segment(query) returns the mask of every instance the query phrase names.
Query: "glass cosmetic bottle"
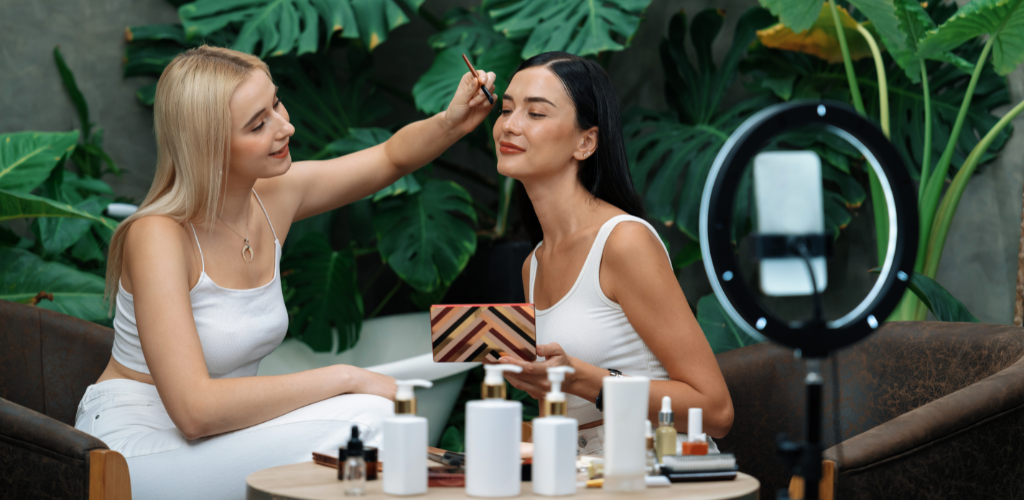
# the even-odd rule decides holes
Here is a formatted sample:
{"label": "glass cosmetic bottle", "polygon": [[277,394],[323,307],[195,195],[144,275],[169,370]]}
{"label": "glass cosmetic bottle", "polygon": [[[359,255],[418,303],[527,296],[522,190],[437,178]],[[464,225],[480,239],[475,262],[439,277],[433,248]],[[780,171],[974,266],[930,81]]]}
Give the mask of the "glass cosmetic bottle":
{"label": "glass cosmetic bottle", "polygon": [[363,444],[359,438],[359,431],[357,426],[352,426],[351,438],[347,445],[345,459],[341,469],[345,496],[364,496],[366,492],[366,465],[363,454]]}

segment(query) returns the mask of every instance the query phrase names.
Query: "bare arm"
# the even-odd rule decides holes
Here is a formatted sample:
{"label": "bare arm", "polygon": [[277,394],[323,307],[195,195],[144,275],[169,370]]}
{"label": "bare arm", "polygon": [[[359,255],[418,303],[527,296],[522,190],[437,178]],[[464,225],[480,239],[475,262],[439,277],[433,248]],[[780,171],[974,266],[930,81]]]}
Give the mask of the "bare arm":
{"label": "bare arm", "polygon": [[601,273],[602,288],[610,299],[620,304],[630,322],[647,345],[667,370],[670,381],[652,381],[649,411],[652,421],[656,421],[663,396],[670,396],[678,427],[685,431],[687,410],[691,407],[703,408],[705,432],[713,437],[725,437],[733,423],[733,408],[727,385],[712,351],[686,300],[660,242],[646,227],[637,223],[623,223],[613,230],[606,245]]}
{"label": "bare arm", "polygon": [[272,419],[298,408],[340,394],[356,392],[394,397],[393,380],[355,367],[338,365],[282,376],[210,379],[191,309],[187,262],[191,236],[175,221],[166,217],[152,216],[139,219],[130,227],[125,244],[125,271],[132,283],[137,324],[144,357],[161,398],[172,421],[189,440],[248,427]]}
{"label": "bare arm", "polygon": [[480,90],[480,82],[484,82],[493,91],[495,74],[479,71],[477,76],[467,72],[459,83],[456,93],[447,110],[424,120],[414,122],[400,129],[386,142],[362,151],[329,160],[297,162],[285,175],[267,181],[280,185],[280,194],[291,198],[289,205],[297,207],[293,220],[299,220],[337,208],[368,196],[432,161],[457,141],[480,124],[493,107]]}
{"label": "bare arm", "polygon": [[[688,408],[699,407],[703,409],[705,433],[720,439],[727,434],[733,422],[733,408],[730,396],[716,359],[689,307],[659,240],[644,226],[632,222],[618,225],[607,241],[601,266],[600,277],[602,289],[608,298],[620,304],[630,323],[666,369],[670,379],[651,381],[648,417],[656,423],[663,396],[671,396],[676,428],[686,431]],[[568,354],[556,343],[537,346],[537,354],[546,358],[545,362],[531,363],[505,358],[498,362],[518,364],[525,369],[521,374],[505,373],[506,378],[516,387],[526,391],[535,398],[541,399],[548,389],[545,371],[548,366],[571,365],[577,372],[567,376],[562,390],[593,402],[601,389],[607,370],[582,361]],[[524,286],[528,286],[529,268],[524,266]]]}

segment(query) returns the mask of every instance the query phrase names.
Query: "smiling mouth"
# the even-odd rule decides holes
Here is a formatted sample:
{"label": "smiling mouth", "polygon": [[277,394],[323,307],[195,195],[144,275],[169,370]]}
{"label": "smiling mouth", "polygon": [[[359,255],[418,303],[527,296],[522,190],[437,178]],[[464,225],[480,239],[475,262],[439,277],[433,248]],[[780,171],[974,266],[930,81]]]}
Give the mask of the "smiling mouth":
{"label": "smiling mouth", "polygon": [[288,143],[286,143],[281,149],[270,154],[269,156],[274,157],[280,158],[286,156],[288,152]]}
{"label": "smiling mouth", "polygon": [[526,151],[524,149],[514,144],[503,141],[499,141],[499,151],[504,154],[513,154],[522,153]]}

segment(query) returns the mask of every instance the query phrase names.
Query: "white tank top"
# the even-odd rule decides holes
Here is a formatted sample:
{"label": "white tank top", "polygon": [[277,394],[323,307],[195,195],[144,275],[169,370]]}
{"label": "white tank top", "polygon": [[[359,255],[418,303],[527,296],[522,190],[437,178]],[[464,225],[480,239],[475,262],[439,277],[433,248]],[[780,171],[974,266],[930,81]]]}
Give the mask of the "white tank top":
{"label": "white tank top", "polygon": [[[205,260],[198,282],[189,293],[195,323],[210,377],[215,379],[256,375],[261,359],[270,353],[282,342],[288,328],[288,315],[283,298],[280,274],[281,245],[267,215],[275,240],[275,271],[272,280],[263,286],[249,289],[229,289],[218,286],[205,272]],[[150,373],[141,348],[132,295],[126,292],[119,281],[113,325],[115,333],[112,354],[117,361],[128,368],[146,374]],[[257,194],[256,199],[267,216],[265,209]],[[193,234],[199,246],[194,227]],[[199,251],[202,260],[201,246]]]}
{"label": "white tank top", "polygon": [[[536,311],[537,344],[557,342],[569,355],[600,368],[616,369],[627,375],[648,377],[653,380],[668,380],[669,376],[663,365],[644,342],[628,320],[620,305],[607,298],[601,289],[599,275],[604,247],[614,227],[620,222],[629,221],[642,223],[657,236],[655,229],[644,220],[630,215],[621,215],[612,218],[601,227],[574,285],[564,297],[548,309]],[[577,419],[580,425],[603,419],[603,415],[593,403],[574,395],[567,395],[568,416]],[[538,265],[535,248],[530,267],[529,299],[533,303],[535,279]]]}

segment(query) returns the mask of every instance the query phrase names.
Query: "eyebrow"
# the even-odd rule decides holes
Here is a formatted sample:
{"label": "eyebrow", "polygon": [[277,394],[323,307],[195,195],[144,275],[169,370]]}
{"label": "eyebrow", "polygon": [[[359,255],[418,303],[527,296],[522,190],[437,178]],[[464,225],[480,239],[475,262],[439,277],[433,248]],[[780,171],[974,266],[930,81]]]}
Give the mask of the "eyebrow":
{"label": "eyebrow", "polygon": [[[267,108],[262,108],[257,112],[244,124],[242,128],[245,129],[249,127],[252,123],[264,113],[266,112]],[[275,92],[274,96],[276,102],[277,94],[279,88],[278,86],[275,86]]]}
{"label": "eyebrow", "polygon": [[[554,103],[547,99],[542,97],[538,97],[529,97],[525,98],[525,102],[529,103],[533,102],[546,103],[554,107],[558,107]],[[514,98],[508,94],[504,94],[502,99],[507,99],[514,102]]]}

